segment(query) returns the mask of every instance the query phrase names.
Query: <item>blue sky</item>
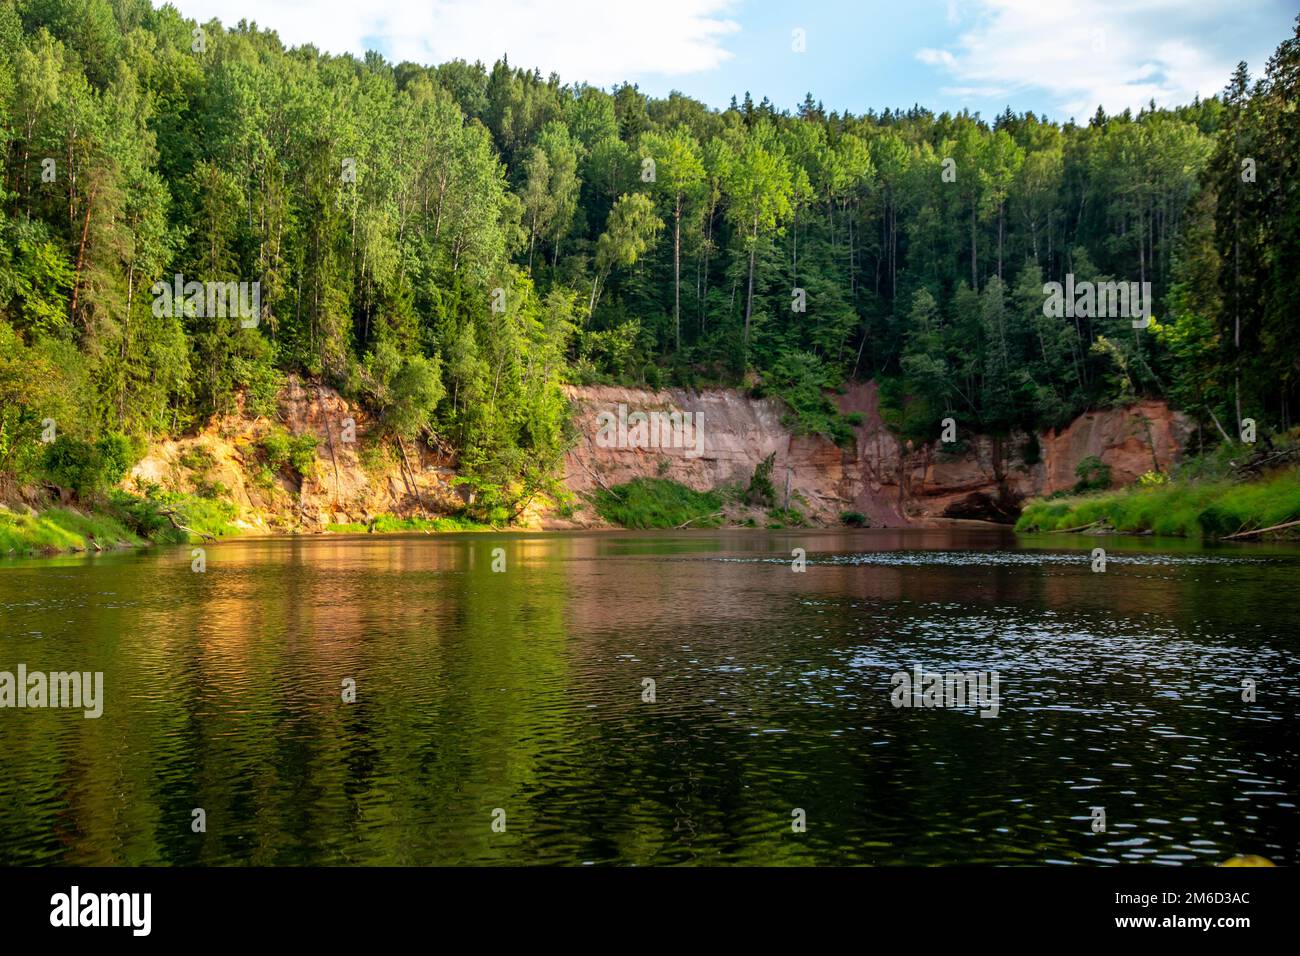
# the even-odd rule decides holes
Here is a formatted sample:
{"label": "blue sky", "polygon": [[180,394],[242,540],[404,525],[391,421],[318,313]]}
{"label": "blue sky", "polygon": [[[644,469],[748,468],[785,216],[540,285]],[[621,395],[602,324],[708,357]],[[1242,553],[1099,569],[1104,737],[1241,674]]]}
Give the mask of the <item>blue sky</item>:
{"label": "blue sky", "polygon": [[[919,104],[939,111],[969,108],[990,117],[1009,106],[1017,112],[1029,109],[1059,120],[1088,118],[1099,104],[1113,112],[1150,101],[1171,106],[1219,91],[1240,59],[1258,76],[1271,52],[1292,30],[1294,3],[1273,0],[818,0],[796,4],[779,0],[364,0],[172,0],[186,16],[233,24],[243,17],[275,30],[291,45],[309,42],[332,52],[378,50],[391,59],[434,63],[457,57],[488,62],[506,52],[512,63],[607,87],[626,78],[656,96],[676,89],[718,108],[749,90],[757,101],[766,95],[780,107],[794,108],[808,90],[829,109],[857,111]],[[803,30],[805,52],[795,52],[795,30]]]}

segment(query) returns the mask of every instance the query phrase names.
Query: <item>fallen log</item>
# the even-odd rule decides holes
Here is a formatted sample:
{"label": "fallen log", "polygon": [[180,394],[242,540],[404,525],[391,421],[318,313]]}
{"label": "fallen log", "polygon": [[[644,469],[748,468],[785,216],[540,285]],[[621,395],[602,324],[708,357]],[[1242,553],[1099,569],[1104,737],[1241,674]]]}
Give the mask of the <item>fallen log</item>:
{"label": "fallen log", "polygon": [[1300,520],[1295,520],[1263,528],[1246,531],[1240,531],[1231,535],[1225,536],[1224,540],[1248,537],[1266,533],[1271,531],[1280,530],[1292,527],[1300,526]]}
{"label": "fallen log", "polygon": [[1055,529],[1047,533],[1069,533],[1082,531],[1096,526],[1102,524],[1104,519],[1099,519],[1090,523],[1076,527],[1064,529]]}
{"label": "fallen log", "polygon": [[693,522],[709,518],[722,517],[725,512],[718,512],[713,514],[697,516],[675,527],[674,530],[682,529]]}
{"label": "fallen log", "polygon": [[213,535],[187,527],[179,522],[174,511],[169,510],[160,510],[159,513],[168,519],[175,528],[189,534],[197,536],[206,543],[214,543],[217,539]]}

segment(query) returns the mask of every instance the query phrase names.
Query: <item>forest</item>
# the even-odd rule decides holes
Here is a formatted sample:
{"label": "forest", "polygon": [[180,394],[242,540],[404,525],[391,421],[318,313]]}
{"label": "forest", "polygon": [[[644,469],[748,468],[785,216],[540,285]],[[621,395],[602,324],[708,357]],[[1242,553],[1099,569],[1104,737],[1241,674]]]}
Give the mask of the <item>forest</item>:
{"label": "forest", "polygon": [[[569,440],[564,383],[741,387],[785,399],[801,428],[843,440],[850,432],[827,396],[850,380],[877,380],[891,428],[918,442],[937,438],[943,417],[988,434],[1062,425],[1083,410],[1150,395],[1164,397],[1196,420],[1201,444],[1234,443],[1246,418],[1264,434],[1293,427],[1300,404],[1300,335],[1292,318],[1300,293],[1300,21],[1256,78],[1241,64],[1217,97],[1057,123],[1031,113],[937,115],[921,106],[855,115],[826,109],[812,93],[793,111],[746,93],[720,112],[679,93],[652,99],[632,84],[605,90],[507,62],[422,65],[293,48],[254,24],[196,23],[145,0],[2,0],[0,29],[0,485],[47,480],[88,492],[119,479],[147,442],[189,430],[238,406],[266,415],[290,373],[330,384],[368,408],[386,434],[453,448],[461,473],[496,501],[534,494],[551,482]],[[1146,329],[1119,317],[1045,315],[1044,285],[1073,282],[1150,282],[1155,306]],[[177,277],[207,283],[259,283],[257,323],[200,309],[155,309],[158,288]]]}

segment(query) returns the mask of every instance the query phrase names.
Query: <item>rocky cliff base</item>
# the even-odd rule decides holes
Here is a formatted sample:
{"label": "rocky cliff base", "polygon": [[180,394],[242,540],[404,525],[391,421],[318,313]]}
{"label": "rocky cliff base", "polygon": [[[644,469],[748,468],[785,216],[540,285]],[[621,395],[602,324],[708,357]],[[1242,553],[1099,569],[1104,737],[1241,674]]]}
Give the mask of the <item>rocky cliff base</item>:
{"label": "rocky cliff base", "polygon": [[[1064,429],[998,438],[960,431],[953,446],[901,443],[883,424],[875,383],[855,384],[837,399],[842,412],[860,416],[853,442],[840,447],[824,437],[798,435],[788,426],[789,413],[777,399],[754,399],[737,390],[643,390],[606,387],[570,389],[578,441],[566,459],[566,485],[579,495],[642,477],[667,478],[701,491],[731,484],[748,484],[760,462],[774,454],[772,480],[779,506],[790,500],[812,523],[837,524],[845,512],[860,513],[871,527],[896,527],[958,518],[1014,522],[1024,500],[1074,488],[1078,463],[1093,455],[1109,467],[1113,485],[1127,485],[1149,470],[1169,471],[1177,461],[1190,433],[1188,419],[1157,400],[1083,414]],[[660,438],[649,447],[633,422],[623,442],[609,425],[636,412],[686,415],[699,434],[685,433],[689,442]],[[579,520],[598,521],[590,512],[579,509]]]}
{"label": "rocky cliff base", "polygon": [[[837,398],[842,412],[860,415],[853,442],[840,447],[824,437],[795,434],[785,407],[775,399],[756,399],[734,389],[653,391],[610,387],[571,387],[575,443],[565,460],[565,484],[575,495],[573,512],[535,507],[526,522],[541,527],[600,526],[602,522],[587,500],[588,494],[641,477],[669,479],[700,491],[748,483],[761,462],[774,455],[771,477],[777,504],[799,510],[809,524],[838,524],[846,511],[860,513],[870,527],[896,527],[962,518],[1014,522],[1023,500],[1073,488],[1079,462],[1092,455],[1110,467],[1113,484],[1124,485],[1150,470],[1169,471],[1187,441],[1187,419],[1156,400],[1086,414],[1062,430],[997,438],[960,432],[954,446],[902,444],[883,424],[874,383],[856,384]],[[141,491],[150,485],[229,502],[239,529],[262,533],[324,531],[332,526],[366,524],[381,515],[407,516],[454,513],[470,500],[464,487],[455,485],[456,461],[452,452],[417,442],[379,441],[371,419],[329,387],[290,380],[274,417],[250,417],[239,410],[210,422],[199,434],[157,443],[126,479],[127,490]],[[661,435],[651,446],[635,433],[621,442],[609,426],[621,413],[638,413],[690,414],[695,433],[686,432],[687,443]],[[273,432],[316,438],[315,460],[304,469],[268,466],[265,444]]]}

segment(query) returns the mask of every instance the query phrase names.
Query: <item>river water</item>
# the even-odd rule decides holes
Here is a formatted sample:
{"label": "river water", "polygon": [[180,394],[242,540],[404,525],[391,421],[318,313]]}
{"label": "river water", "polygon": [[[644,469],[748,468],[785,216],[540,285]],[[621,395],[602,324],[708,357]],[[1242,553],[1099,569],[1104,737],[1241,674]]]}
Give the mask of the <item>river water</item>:
{"label": "river water", "polygon": [[[732,531],[240,539],[207,547],[202,574],[186,548],[0,563],[0,672],[103,672],[102,717],[70,709],[0,708],[0,864],[974,864],[1213,863],[1242,852],[1296,865],[1300,777],[1300,548],[976,531]],[[895,691],[895,675],[917,669],[998,677],[996,706],[933,706]],[[1090,550],[1107,549],[1105,572],[1093,571]]]}

